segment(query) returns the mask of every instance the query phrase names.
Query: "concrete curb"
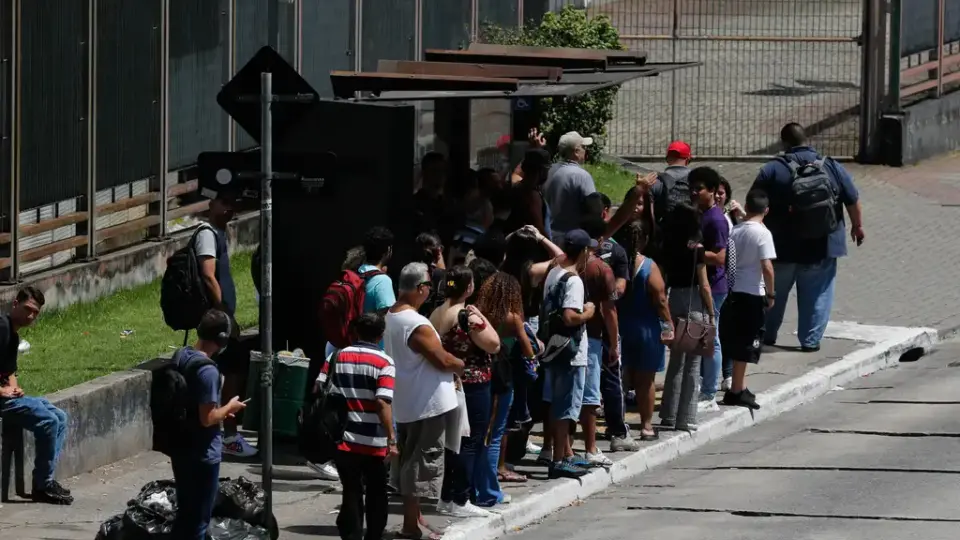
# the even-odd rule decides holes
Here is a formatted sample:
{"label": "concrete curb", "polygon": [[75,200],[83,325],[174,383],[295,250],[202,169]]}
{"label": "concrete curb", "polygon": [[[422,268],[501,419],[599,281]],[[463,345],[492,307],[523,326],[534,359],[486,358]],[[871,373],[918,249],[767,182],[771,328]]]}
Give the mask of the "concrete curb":
{"label": "concrete curb", "polygon": [[469,519],[450,526],[444,535],[444,540],[491,540],[526,527],[563,508],[688,453],[708,443],[738,432],[760,422],[772,418],[826,394],[838,386],[897,364],[903,353],[918,348],[928,351],[938,342],[938,332],[929,328],[869,327],[848,323],[831,323],[830,332],[840,339],[859,339],[864,333],[879,337],[881,341],[850,353],[832,364],[818,368],[758,395],[757,400],[762,407],[758,412],[740,408],[724,408],[723,413],[700,424],[697,432],[680,434],[645,447],[617,462],[608,470],[598,469],[578,481],[572,479],[551,481],[547,490],[517,499],[494,517]]}

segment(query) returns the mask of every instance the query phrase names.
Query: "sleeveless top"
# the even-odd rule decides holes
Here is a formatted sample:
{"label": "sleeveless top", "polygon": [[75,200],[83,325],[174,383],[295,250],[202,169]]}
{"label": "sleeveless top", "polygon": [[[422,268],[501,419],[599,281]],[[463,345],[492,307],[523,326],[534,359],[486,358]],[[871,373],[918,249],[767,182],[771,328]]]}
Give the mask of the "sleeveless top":
{"label": "sleeveless top", "polygon": [[491,381],[492,361],[491,356],[476,345],[468,333],[463,331],[457,323],[441,337],[441,344],[447,352],[463,360],[465,364],[464,373],[461,379],[464,384],[471,384],[483,383]]}
{"label": "sleeveless top", "polygon": [[634,278],[631,283],[631,292],[625,300],[625,316],[635,320],[639,320],[647,322],[656,322],[659,326],[659,316],[652,303],[647,289],[647,285],[652,269],[652,261],[649,257],[645,257],[637,269]]}

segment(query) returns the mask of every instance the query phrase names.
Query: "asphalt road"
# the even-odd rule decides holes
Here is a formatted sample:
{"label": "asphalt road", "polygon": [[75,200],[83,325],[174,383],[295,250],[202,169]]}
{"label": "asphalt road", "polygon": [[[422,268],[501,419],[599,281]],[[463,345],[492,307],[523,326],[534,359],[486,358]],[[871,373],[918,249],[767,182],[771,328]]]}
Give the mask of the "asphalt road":
{"label": "asphalt road", "polygon": [[819,400],[738,435],[710,444],[662,469],[635,478],[631,482],[558,513],[539,524],[514,534],[524,540],[593,540],[597,538],[669,538],[673,540],[861,540],[945,540],[958,538],[960,491],[960,343],[944,343],[941,348],[914,363],[866,377]]}

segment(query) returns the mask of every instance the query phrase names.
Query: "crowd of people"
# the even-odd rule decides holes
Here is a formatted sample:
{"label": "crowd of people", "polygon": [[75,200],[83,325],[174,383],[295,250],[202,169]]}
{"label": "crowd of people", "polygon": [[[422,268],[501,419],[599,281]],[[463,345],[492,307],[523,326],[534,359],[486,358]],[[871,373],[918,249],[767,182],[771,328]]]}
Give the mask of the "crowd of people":
{"label": "crowd of people", "polygon": [[[803,351],[819,351],[831,309],[838,257],[846,255],[845,208],[854,242],[862,244],[864,233],[857,191],[844,167],[811,148],[801,125],[789,124],[780,132],[785,152],[764,165],[741,206],[728,183],[713,167],[691,167],[691,146],[679,140],[668,145],[664,172],[639,175],[624,195],[599,193],[584,163],[593,140],[572,131],[560,137],[554,155],[534,129],[523,162],[502,174],[486,168],[452,180],[445,157],[432,152],[422,159],[422,187],[416,194],[414,260],[392,276],[387,272],[397,238],[385,227],[373,227],[343,263],[345,278],[330,286],[341,300],[360,283],[357,308],[330,339],[316,387],[342,397],[347,413],[334,458],[310,465],[320,476],[343,483],[343,502],[336,522],[344,540],[379,539],[386,525],[387,497],[392,490],[403,498],[402,539],[437,535],[421,515],[420,500],[435,498],[439,513],[460,517],[483,516],[511,499],[501,485],[528,481],[514,466],[531,452],[552,478],[577,478],[613,463],[600,447],[597,420],[602,413],[610,452],[636,451],[642,442],[658,440],[660,430],[696,430],[698,413],[725,405],[758,408],[757,396],[746,386],[746,367],[759,361],[764,345],[775,346],[789,294],[796,284],[799,341]],[[251,457],[257,451],[237,434],[234,418],[245,406],[237,397],[243,366],[232,370],[217,357],[215,364],[201,363],[189,384],[196,388],[200,422],[189,459],[173,460],[178,491],[197,501],[195,512],[177,518],[183,538],[203,537],[222,453]],[[68,505],[70,493],[53,479],[53,469],[63,436],[64,416],[48,403],[25,397],[15,378],[17,330],[31,323],[44,303],[40,291],[24,289],[9,315],[0,318],[0,411],[5,421],[19,422],[37,435],[37,499]],[[224,230],[233,213],[232,201],[225,197],[211,201],[210,227],[194,236],[197,259],[215,308],[201,322],[198,342],[177,357],[180,364],[214,357],[236,339],[235,300]],[[624,419],[628,395],[634,399],[642,421],[635,434]],[[656,374],[665,370],[662,403],[655,423]],[[527,438],[535,423],[543,423],[542,447]],[[573,445],[578,425],[584,449],[578,454]]]}
{"label": "crowd of people", "polygon": [[[531,452],[552,478],[577,478],[613,463],[598,445],[597,419],[602,409],[610,452],[637,450],[641,442],[657,440],[662,429],[696,431],[698,413],[724,405],[760,408],[756,396],[746,385],[747,366],[758,363],[764,346],[774,346],[789,292],[796,282],[801,350],[818,351],[829,315],[837,257],[845,255],[844,207],[851,222],[851,236],[859,245],[864,237],[857,191],[843,167],[812,150],[800,125],[788,124],[781,132],[785,152],[764,166],[742,204],[734,200],[730,184],[712,167],[691,167],[691,146],[679,140],[668,145],[666,171],[638,176],[618,206],[597,190],[584,162],[592,140],[573,132],[561,136],[554,157],[534,130],[524,160],[507,175],[486,168],[453,182],[442,154],[428,154],[422,162],[423,186],[417,193],[415,260],[400,270],[395,288],[386,271],[395,238],[381,226],[368,231],[364,245],[349,256],[343,270],[376,273],[363,279],[366,296],[352,346],[342,349],[329,344],[326,365],[336,365],[332,388],[349,400],[348,428],[338,449],[354,456],[336,459],[363,473],[366,493],[341,475],[345,490],[338,524],[343,539],[378,538],[384,528],[387,493],[395,489],[404,500],[402,539],[436,535],[419,510],[421,499],[436,499],[438,513],[459,517],[487,516],[493,507],[511,502],[501,484],[528,481],[513,466]],[[633,395],[642,420],[638,434],[631,432],[624,418],[626,396]],[[654,423],[656,375],[666,369],[658,423]],[[533,445],[526,436],[537,421],[543,424],[543,446]],[[584,449],[576,453],[573,441],[579,425]],[[354,466],[362,456],[377,456],[362,466]],[[389,475],[381,473],[384,457],[389,464]]]}

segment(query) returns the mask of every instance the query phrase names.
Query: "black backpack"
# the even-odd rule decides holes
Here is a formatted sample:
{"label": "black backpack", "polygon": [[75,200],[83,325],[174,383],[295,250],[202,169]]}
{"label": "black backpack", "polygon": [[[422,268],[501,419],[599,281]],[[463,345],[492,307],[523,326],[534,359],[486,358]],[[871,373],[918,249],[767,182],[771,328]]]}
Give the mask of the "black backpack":
{"label": "black backpack", "polygon": [[792,177],[789,194],[789,218],[790,226],[796,238],[809,240],[824,238],[836,230],[839,224],[837,209],[838,196],[829,172],[825,167],[825,157],[810,163],[801,163],[794,154],[785,154],[777,157],[790,169]]}
{"label": "black backpack", "polygon": [[167,266],[162,279],[160,303],[165,323],[172,329],[176,331],[195,329],[206,311],[212,307],[205,285],[201,278],[199,264],[195,246],[195,242],[199,233],[204,230],[213,230],[208,224],[202,224],[194,232],[186,246],[178,250],[167,259]]}
{"label": "black backpack", "polygon": [[689,205],[691,202],[691,191],[687,175],[676,177],[666,172],[658,174],[658,177],[663,186],[657,205],[657,219],[661,226],[666,223],[666,219],[677,206],[684,204]]}
{"label": "black backpack", "polygon": [[175,352],[169,364],[153,373],[150,404],[153,427],[153,449],[172,458],[176,450],[184,448],[184,434],[200,428],[198,405],[195,399],[191,396],[188,381],[195,379],[200,369],[206,366],[217,364],[208,358],[196,358],[187,363],[183,370],[179,366],[179,359],[185,349],[181,348]]}

